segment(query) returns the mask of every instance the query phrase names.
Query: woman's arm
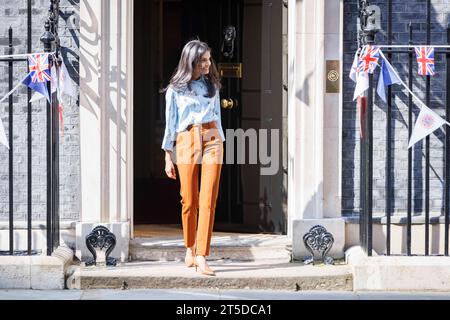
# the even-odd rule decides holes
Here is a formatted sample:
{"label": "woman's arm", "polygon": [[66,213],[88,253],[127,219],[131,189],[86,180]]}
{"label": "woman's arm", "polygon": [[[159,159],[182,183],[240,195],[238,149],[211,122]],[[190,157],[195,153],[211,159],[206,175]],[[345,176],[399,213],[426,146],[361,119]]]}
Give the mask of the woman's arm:
{"label": "woman's arm", "polygon": [[219,133],[221,135],[222,141],[225,141],[225,137],[223,131],[221,123],[221,114],[220,99],[220,95],[218,90],[216,93],[214,105],[214,111],[217,116],[218,116],[218,120],[216,122]]}
{"label": "woman's arm", "polygon": [[165,151],[165,161],[173,161],[173,152],[171,151]]}
{"label": "woman's arm", "polygon": [[168,177],[175,180],[176,178],[176,172],[175,167],[173,163],[173,152],[171,151],[166,151],[165,154],[165,171]]}
{"label": "woman's arm", "polygon": [[173,162],[173,143],[175,139],[176,131],[177,114],[174,96],[174,91],[169,87],[166,92],[166,123],[165,132],[162,144],[162,148],[165,152],[165,171],[168,177],[172,179],[176,179],[176,173],[175,168]]}
{"label": "woman's arm", "polygon": [[166,119],[166,124],[164,136],[161,148],[166,151],[173,151],[173,142],[175,141],[176,131],[177,115],[175,101],[175,93],[172,88],[169,87],[166,92],[165,101],[166,99],[166,109],[165,113]]}

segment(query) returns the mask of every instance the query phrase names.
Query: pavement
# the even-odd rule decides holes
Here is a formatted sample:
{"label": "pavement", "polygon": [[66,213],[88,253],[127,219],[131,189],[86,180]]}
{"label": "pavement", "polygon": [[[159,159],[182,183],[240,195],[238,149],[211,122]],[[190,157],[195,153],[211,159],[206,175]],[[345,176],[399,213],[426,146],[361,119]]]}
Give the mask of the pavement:
{"label": "pavement", "polygon": [[222,290],[216,289],[212,290],[184,289],[147,289],[125,290],[109,290],[107,289],[95,290],[15,290],[0,290],[0,300],[185,300],[187,301],[192,300],[196,301],[203,300],[312,300],[450,300],[450,292],[357,292],[335,291],[301,291],[275,290]]}

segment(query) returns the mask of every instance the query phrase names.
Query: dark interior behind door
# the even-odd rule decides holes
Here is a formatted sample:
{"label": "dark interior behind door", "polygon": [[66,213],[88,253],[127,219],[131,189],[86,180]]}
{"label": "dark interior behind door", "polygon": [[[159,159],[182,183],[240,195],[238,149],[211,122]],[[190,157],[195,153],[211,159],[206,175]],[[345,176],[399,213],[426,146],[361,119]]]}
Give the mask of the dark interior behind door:
{"label": "dark interior behind door", "polygon": [[[266,11],[271,7],[262,0],[224,0],[218,1],[199,0],[157,1],[136,1],[135,36],[135,61],[139,61],[135,73],[135,172],[135,223],[180,223],[180,209],[179,182],[167,179],[164,173],[164,155],[160,147],[164,131],[164,95],[158,94],[158,90],[167,84],[176,66],[184,44],[195,37],[207,42],[212,49],[212,56],[216,63],[242,63],[242,78],[223,77],[221,99],[233,100],[233,108],[221,108],[223,129],[256,129],[279,126],[281,135],[281,103],[271,106],[260,101],[265,96],[271,104],[277,99],[275,75],[282,70],[270,70],[276,56],[269,48],[275,43],[268,43],[263,34],[263,23],[273,23],[273,14]],[[217,204],[215,230],[259,232],[285,232],[284,219],[281,208],[281,196],[277,196],[279,187],[277,177],[265,178],[260,176],[260,166],[256,164],[223,164],[221,182]],[[231,59],[229,55],[230,47],[222,47],[224,38],[223,30],[232,25],[236,31]],[[264,82],[271,85],[263,93]],[[269,52],[270,57],[264,56],[264,51]],[[277,29],[273,24],[268,31]],[[222,53],[227,50],[228,56]],[[227,152],[225,143],[225,158]]]}

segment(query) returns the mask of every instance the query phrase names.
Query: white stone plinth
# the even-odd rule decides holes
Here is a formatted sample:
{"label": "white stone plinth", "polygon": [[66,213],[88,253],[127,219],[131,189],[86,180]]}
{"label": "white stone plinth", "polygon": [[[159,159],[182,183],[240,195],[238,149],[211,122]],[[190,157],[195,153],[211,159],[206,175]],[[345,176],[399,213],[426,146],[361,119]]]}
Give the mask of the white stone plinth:
{"label": "white stone plinth", "polygon": [[450,291],[450,257],[442,256],[376,256],[376,252],[373,257],[368,257],[358,245],[349,249],[346,253],[346,259],[352,270],[354,282],[352,288],[357,291]]}
{"label": "white stone plinth", "polygon": [[51,256],[6,256],[0,257],[0,289],[25,289],[50,290],[65,289],[65,271],[73,260],[73,251],[69,248],[60,246]]}
{"label": "white stone plinth", "polygon": [[106,227],[111,232],[115,235],[116,239],[116,245],[114,249],[111,253],[109,257],[114,258],[121,262],[124,262],[128,260],[129,254],[130,227],[128,221],[123,223],[107,223],[103,224],[95,223],[77,223],[76,230],[76,255],[79,260],[85,261],[90,258],[92,258],[92,255],[87,248],[86,243],[86,238],[89,233],[91,233],[94,228],[101,225]]}
{"label": "white stone plinth", "polygon": [[327,231],[331,233],[334,239],[334,243],[330,251],[327,255],[335,259],[340,259],[344,257],[345,233],[345,223],[344,219],[338,218],[334,218],[330,219],[311,219],[293,220],[293,256],[294,260],[302,260],[311,255],[307,250],[303,242],[303,237],[313,226],[318,225],[325,227]]}

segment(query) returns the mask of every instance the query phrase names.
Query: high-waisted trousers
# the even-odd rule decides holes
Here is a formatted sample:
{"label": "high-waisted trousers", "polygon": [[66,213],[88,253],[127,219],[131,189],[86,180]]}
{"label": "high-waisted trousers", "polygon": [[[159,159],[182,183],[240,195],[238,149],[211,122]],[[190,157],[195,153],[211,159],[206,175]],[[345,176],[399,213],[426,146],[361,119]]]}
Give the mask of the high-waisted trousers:
{"label": "high-waisted trousers", "polygon": [[[196,255],[208,256],[210,253],[210,245],[214,221],[223,157],[223,142],[220,136],[215,121],[204,124],[197,124],[189,126],[185,131],[178,133],[176,140],[175,162],[177,167],[181,186],[180,190],[182,209],[182,220],[184,241],[185,247],[191,247],[195,246]],[[199,189],[199,171],[201,171],[200,190]]]}

